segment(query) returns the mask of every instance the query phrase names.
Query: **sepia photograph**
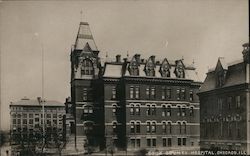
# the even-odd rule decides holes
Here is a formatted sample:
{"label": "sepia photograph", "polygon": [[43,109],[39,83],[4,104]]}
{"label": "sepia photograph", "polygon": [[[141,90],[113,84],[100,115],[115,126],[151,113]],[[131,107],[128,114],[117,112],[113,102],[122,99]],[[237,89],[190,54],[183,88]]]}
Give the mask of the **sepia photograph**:
{"label": "sepia photograph", "polygon": [[0,156],[145,156],[167,156],[171,155],[180,156],[207,156],[250,155],[250,62],[249,39],[249,0],[243,0],[63,0],[0,0]]}

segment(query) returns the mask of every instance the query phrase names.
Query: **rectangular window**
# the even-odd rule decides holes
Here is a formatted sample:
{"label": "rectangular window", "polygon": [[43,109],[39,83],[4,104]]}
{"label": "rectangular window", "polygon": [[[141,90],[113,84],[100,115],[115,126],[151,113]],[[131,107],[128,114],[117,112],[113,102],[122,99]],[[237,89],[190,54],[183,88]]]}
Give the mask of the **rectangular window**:
{"label": "rectangular window", "polygon": [[112,99],[116,99],[116,87],[114,85],[112,88]]}
{"label": "rectangular window", "polygon": [[164,137],[162,141],[163,143],[163,147],[166,147],[167,145],[167,139],[165,138]]}
{"label": "rectangular window", "polygon": [[140,147],[140,142],[141,140],[140,139],[136,139],[136,143],[137,147]]}
{"label": "rectangular window", "polygon": [[178,138],[178,146],[181,146],[181,138]]}
{"label": "rectangular window", "polygon": [[230,110],[232,107],[232,97],[228,97],[227,99],[228,109]]}
{"label": "rectangular window", "polygon": [[183,146],[186,146],[186,138],[184,138],[182,139],[183,143]]}
{"label": "rectangular window", "polygon": [[222,98],[218,98],[217,101],[218,109],[221,110],[223,106],[223,102]]}
{"label": "rectangular window", "polygon": [[135,148],[135,139],[131,139],[131,144],[132,148]]}
{"label": "rectangular window", "polygon": [[134,87],[132,86],[130,86],[130,98],[133,99],[134,97]]}
{"label": "rectangular window", "polygon": [[170,138],[168,138],[168,147],[171,147],[172,145],[172,139]]}
{"label": "rectangular window", "polygon": [[180,93],[180,89],[178,89],[177,88],[176,93],[177,100],[180,100],[180,95],[181,97]]}
{"label": "rectangular window", "polygon": [[167,99],[171,99],[171,88],[167,88],[166,97]]}
{"label": "rectangular window", "polygon": [[151,139],[147,139],[147,147],[151,147]]}
{"label": "rectangular window", "polygon": [[135,98],[138,99],[140,98],[140,92],[139,88],[140,90],[139,86],[136,86],[135,89]]}
{"label": "rectangular window", "polygon": [[166,97],[166,89],[163,85],[162,90],[162,99],[165,99]]}
{"label": "rectangular window", "polygon": [[181,99],[184,100],[185,100],[186,96],[185,94],[186,94],[185,88],[182,88],[181,91]]}
{"label": "rectangular window", "polygon": [[150,98],[149,93],[149,86],[147,86],[146,89],[146,96],[148,100]]}
{"label": "rectangular window", "polygon": [[155,147],[156,147],[156,139],[154,137],[152,140],[152,146]]}
{"label": "rectangular window", "polygon": [[153,98],[154,100],[155,96],[155,87],[151,87],[151,91],[150,94],[151,92],[150,98]]}
{"label": "rectangular window", "polygon": [[192,90],[190,90],[190,101],[193,101],[194,99],[194,95]]}
{"label": "rectangular window", "polygon": [[83,88],[83,101],[86,101],[87,99],[87,88]]}
{"label": "rectangular window", "polygon": [[236,108],[240,108],[241,106],[241,97],[240,96],[236,96]]}
{"label": "rectangular window", "polygon": [[29,124],[33,124],[33,119],[29,119]]}

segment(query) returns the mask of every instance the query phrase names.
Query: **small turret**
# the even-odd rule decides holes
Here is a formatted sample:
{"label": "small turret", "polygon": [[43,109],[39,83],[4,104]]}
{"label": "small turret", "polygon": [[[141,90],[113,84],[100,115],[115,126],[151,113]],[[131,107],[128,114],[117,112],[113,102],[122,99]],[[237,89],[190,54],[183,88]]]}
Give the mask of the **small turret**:
{"label": "small turret", "polygon": [[244,62],[249,64],[250,62],[249,48],[249,43],[246,43],[242,45],[243,47],[243,52],[242,50],[243,58]]}

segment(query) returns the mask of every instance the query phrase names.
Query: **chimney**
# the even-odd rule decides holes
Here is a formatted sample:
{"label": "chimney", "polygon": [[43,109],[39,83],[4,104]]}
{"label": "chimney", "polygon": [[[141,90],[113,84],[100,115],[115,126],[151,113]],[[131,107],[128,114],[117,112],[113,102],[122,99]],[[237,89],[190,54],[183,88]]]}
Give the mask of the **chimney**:
{"label": "chimney", "polygon": [[154,63],[155,61],[155,56],[153,55],[152,54],[151,58]]}
{"label": "chimney", "polygon": [[243,47],[243,52],[242,50],[243,58],[245,63],[250,63],[250,59],[249,50],[249,43],[246,43],[242,45]]}
{"label": "chimney", "polygon": [[116,62],[119,63],[121,62],[121,55],[117,54],[119,55],[116,55]]}
{"label": "chimney", "polygon": [[140,54],[135,54],[135,58],[138,63],[140,63]]}

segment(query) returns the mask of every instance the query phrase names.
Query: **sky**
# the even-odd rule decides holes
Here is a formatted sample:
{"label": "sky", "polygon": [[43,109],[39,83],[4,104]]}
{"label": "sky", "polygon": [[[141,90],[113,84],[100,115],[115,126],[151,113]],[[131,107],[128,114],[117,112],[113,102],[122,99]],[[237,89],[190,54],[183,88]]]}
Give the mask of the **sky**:
{"label": "sky", "polygon": [[1,87],[1,121],[2,129],[9,129],[9,104],[19,100],[25,96],[31,99],[35,99],[42,94],[42,48],[44,52],[44,98],[52,100],[56,100],[60,102],[64,102],[66,97],[70,96],[70,50],[75,41],[80,21],[87,21],[90,25],[91,30],[100,53],[100,57],[104,58],[107,53],[110,58],[120,53],[124,58],[128,52],[130,56],[136,53],[140,53],[142,58],[147,58],[151,55],[155,55],[158,59],[166,58],[172,60],[184,58],[184,63],[191,64],[193,60],[200,78],[203,81],[209,68],[215,67],[218,57],[225,57],[228,62],[234,61],[242,58],[242,44],[249,41],[248,1],[246,0],[171,0],[123,0],[119,1],[109,0],[100,1],[96,0],[92,1],[86,0],[81,1],[77,0],[69,1],[34,1],[30,0],[28,1],[0,1],[0,17]]}

